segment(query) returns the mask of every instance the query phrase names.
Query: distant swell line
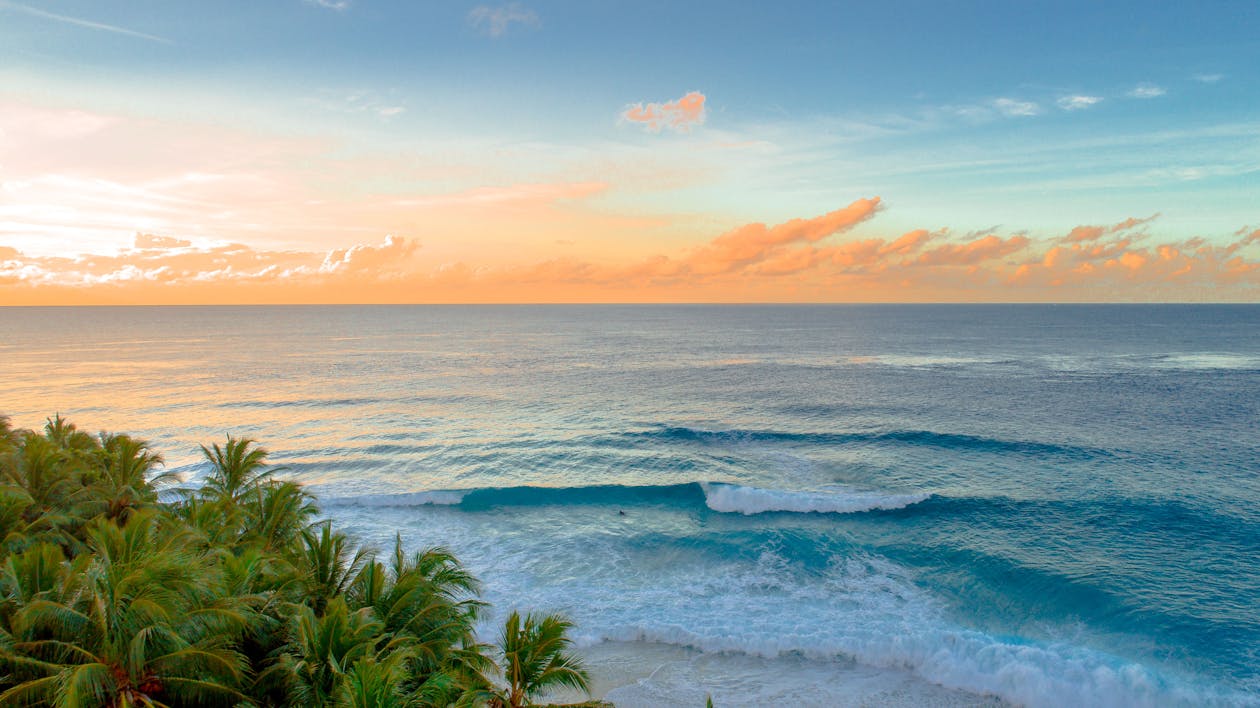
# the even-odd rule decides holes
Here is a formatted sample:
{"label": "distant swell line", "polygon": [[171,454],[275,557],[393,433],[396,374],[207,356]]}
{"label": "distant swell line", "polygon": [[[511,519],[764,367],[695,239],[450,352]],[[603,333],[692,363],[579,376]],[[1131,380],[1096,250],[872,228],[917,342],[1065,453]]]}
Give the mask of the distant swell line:
{"label": "distant swell line", "polygon": [[331,498],[325,501],[338,505],[391,507],[456,506],[464,510],[481,510],[505,506],[600,505],[630,506],[644,504],[672,504],[698,508],[702,506],[717,512],[749,515],[774,512],[841,514],[900,509],[929,499],[932,495],[925,493],[894,493],[852,490],[838,487],[827,487],[811,490],[787,490],[759,488],[725,483],[704,482],[672,485],[649,485],[641,486],[607,485],[556,488],[527,486],[460,490],[435,490],[398,494],[369,495]]}
{"label": "distant swell line", "polygon": [[738,430],[714,431],[675,426],[637,432],[623,433],[619,437],[626,440],[647,440],[656,439],[669,442],[692,442],[709,445],[752,443],[801,443],[817,445],[843,445],[893,443],[958,450],[969,450],[1036,455],[1050,455],[1077,458],[1091,458],[1113,456],[1111,452],[1104,449],[1024,440],[1011,440],[954,433],[945,433],[923,430],[898,430],[875,432],[849,432],[839,433],[821,432],[799,433],[759,430]]}

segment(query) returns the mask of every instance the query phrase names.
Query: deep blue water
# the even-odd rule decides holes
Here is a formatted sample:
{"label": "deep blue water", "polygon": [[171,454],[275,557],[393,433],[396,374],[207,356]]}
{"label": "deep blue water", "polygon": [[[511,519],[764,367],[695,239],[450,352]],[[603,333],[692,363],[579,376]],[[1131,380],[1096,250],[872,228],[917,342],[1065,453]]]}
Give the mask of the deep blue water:
{"label": "deep blue water", "polygon": [[233,432],[261,439],[291,476],[313,486],[329,513],[369,542],[384,544],[398,531],[409,545],[447,544],[483,577],[495,605],[563,609],[577,619],[584,644],[616,640],[672,643],[701,649],[908,671],[932,683],[1035,705],[1260,705],[1260,306],[697,306],[112,308],[0,308],[0,412],[31,428],[57,410],[85,427],[147,435],[191,481],[203,473],[195,446]]}

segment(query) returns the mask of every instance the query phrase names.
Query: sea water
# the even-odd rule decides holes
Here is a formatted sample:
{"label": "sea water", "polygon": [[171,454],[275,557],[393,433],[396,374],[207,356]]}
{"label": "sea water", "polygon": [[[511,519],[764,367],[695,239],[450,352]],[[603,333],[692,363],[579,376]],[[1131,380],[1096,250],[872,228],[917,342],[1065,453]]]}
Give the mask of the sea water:
{"label": "sea water", "polygon": [[104,308],[0,308],[0,411],[27,428],[58,412],[87,429],[129,432],[150,439],[191,484],[206,474],[197,446],[234,434],[258,439],[287,476],[310,486],[329,515],[365,544],[449,547],[481,577],[493,609],[484,634],[511,608],[563,611],[578,623],[575,635],[595,670],[599,692],[620,705],[716,705],[972,704],[985,700],[1033,705],[1260,705],[1260,307],[1254,306],[497,306]]}

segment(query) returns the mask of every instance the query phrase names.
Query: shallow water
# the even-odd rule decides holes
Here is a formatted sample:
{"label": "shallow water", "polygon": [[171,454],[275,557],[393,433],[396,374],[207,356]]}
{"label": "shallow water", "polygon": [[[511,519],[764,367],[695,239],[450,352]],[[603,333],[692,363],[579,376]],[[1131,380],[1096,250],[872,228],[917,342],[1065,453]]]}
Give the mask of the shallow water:
{"label": "shallow water", "polygon": [[[790,696],[803,703],[951,703],[962,691],[1035,705],[1260,704],[1260,307],[1250,306],[525,306],[515,307],[0,308],[0,411],[29,428],[57,410],[86,428],[134,432],[152,440],[190,481],[203,474],[196,447],[230,432],[262,440],[288,472],[320,493],[327,512],[368,542],[448,545],[481,575],[499,612],[514,606],[565,610],[578,621],[580,639],[594,656],[621,656],[639,646],[641,665],[663,646],[688,654],[607,690],[616,701],[692,704],[707,691],[728,706]],[[721,686],[740,674],[783,678],[760,694]]]}

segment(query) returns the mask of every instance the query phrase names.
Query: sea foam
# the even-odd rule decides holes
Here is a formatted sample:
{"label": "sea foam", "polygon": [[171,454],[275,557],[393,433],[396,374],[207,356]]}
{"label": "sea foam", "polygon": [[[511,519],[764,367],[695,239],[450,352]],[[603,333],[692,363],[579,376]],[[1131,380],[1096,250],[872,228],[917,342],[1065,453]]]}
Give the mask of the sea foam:
{"label": "sea foam", "polygon": [[750,515],[768,512],[827,513],[851,513],[876,510],[889,510],[901,508],[924,501],[932,495],[924,493],[906,494],[894,494],[870,491],[856,491],[838,487],[829,487],[813,490],[793,491],[717,483],[702,483],[707,507],[715,511]]}

